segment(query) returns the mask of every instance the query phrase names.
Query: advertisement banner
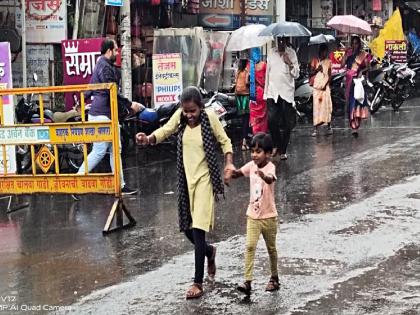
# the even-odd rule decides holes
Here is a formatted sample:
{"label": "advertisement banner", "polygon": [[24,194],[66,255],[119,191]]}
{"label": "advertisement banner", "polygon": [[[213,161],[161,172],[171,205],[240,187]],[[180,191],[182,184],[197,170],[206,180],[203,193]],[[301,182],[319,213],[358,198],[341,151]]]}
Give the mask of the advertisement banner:
{"label": "advertisement banner", "polygon": [[[199,21],[200,25],[207,27],[221,29],[235,29],[240,27],[241,21],[241,0],[227,0],[225,1],[209,0],[204,1],[200,1],[200,10]],[[272,23],[274,10],[274,0],[246,0],[245,14],[246,24],[255,23],[268,25]]]}
{"label": "advertisement banner", "polygon": [[178,102],[179,98],[178,98],[181,93],[183,88],[182,79],[182,59],[181,54],[177,53],[171,54],[154,54],[152,58],[153,62],[153,74],[154,96],[154,105],[156,108],[164,104]]}
{"label": "advertisement banner", "polygon": [[394,62],[399,63],[406,63],[407,61],[407,41],[405,40],[386,40],[385,43],[385,51],[389,53],[390,53],[391,58]]}
{"label": "advertisement banner", "polygon": [[332,63],[332,74],[335,74],[340,72],[343,71],[343,68],[341,64],[342,62],[342,60],[345,54],[345,49],[343,48],[344,49],[339,49],[335,51],[331,52],[329,58]]}
{"label": "advertisement banner", "polygon": [[[27,86],[42,87],[49,86],[53,85],[51,79],[51,65],[54,60],[54,54],[53,45],[49,44],[47,45],[31,44],[27,44]],[[12,68],[13,72],[13,85],[15,88],[22,87],[23,80],[22,59],[22,54],[19,54],[15,61],[14,60]],[[37,80],[36,83],[33,79],[33,75],[35,72],[37,75]],[[49,94],[44,95],[44,100],[49,100]]]}
{"label": "advertisement banner", "polygon": [[[64,85],[69,85],[88,84],[90,81],[96,63],[101,54],[100,51],[103,38],[94,38],[90,39],[68,40],[62,41],[62,49],[63,71],[64,79],[63,81]],[[80,101],[80,95],[77,93],[66,93],[65,99],[66,105],[66,110],[70,109]]]}
{"label": "advertisement banner", "polygon": [[[13,87],[12,82],[11,55],[10,48],[10,44],[7,42],[0,42],[0,89],[7,89]],[[14,107],[13,100],[12,96],[4,96],[3,101],[4,125],[14,125]],[[7,173],[16,173],[16,163],[15,146],[6,146],[7,169]],[[3,150],[0,146],[0,175],[5,173],[4,167],[5,163],[3,159]]]}
{"label": "advertisement banner", "polygon": [[[27,41],[30,43],[58,43],[67,38],[67,1],[61,0],[26,0],[26,21]],[[21,11],[18,7],[16,11],[17,16],[21,14]]]}

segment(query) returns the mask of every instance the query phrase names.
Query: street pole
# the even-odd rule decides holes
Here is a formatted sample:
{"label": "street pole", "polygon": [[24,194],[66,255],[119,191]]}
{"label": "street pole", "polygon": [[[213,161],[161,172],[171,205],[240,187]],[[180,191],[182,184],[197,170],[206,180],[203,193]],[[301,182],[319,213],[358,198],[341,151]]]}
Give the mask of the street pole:
{"label": "street pole", "polygon": [[21,31],[22,49],[22,69],[23,73],[22,75],[23,81],[22,85],[24,88],[27,87],[27,66],[26,45],[26,0],[22,0],[21,3],[21,15],[22,27]]}
{"label": "street pole", "polygon": [[242,0],[240,1],[241,15],[241,26],[247,25],[246,24],[246,0]]}
{"label": "street pole", "polygon": [[120,17],[121,25],[120,23],[121,45],[122,48],[121,53],[121,73],[122,85],[121,83],[122,94],[126,97],[131,100],[132,98],[132,75],[131,52],[131,29],[130,16],[131,18],[130,9],[130,0],[123,0],[123,5],[120,10]]}
{"label": "street pole", "polygon": [[286,0],[276,0],[276,22],[279,22],[286,21]]}
{"label": "street pole", "polygon": [[80,0],[76,0],[75,5],[74,22],[73,30],[72,39],[75,40],[78,38],[79,22],[80,14]]}

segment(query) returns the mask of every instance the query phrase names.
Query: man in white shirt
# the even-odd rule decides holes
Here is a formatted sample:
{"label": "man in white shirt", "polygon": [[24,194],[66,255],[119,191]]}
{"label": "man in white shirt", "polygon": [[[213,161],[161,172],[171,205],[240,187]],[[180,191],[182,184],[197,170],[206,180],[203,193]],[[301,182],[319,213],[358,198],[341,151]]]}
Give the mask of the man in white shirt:
{"label": "man in white shirt", "polygon": [[264,97],[267,101],[269,130],[272,136],[275,148],[273,151],[273,156],[279,153],[282,160],[287,160],[286,150],[290,139],[291,130],[296,126],[296,112],[292,105],[294,100],[295,86],[295,81],[299,76],[299,66],[297,56],[294,50],[287,46],[285,37],[284,38],[277,38],[277,48],[272,48],[268,55],[267,61],[266,82],[265,86]]}

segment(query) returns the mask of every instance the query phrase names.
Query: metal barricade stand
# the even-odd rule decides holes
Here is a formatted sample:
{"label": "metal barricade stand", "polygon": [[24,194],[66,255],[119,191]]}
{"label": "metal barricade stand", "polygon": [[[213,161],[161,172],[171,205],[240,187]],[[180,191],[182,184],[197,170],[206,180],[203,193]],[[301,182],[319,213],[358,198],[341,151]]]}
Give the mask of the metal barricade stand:
{"label": "metal barricade stand", "polygon": [[[3,149],[4,173],[0,175],[0,194],[18,195],[39,193],[68,194],[87,194],[96,193],[114,195],[115,199],[103,230],[103,235],[124,228],[133,226],[137,223],[124,204],[121,192],[120,169],[119,127],[118,120],[117,87],[115,83],[105,84],[23,88],[0,90],[0,145]],[[80,93],[81,105],[81,122],[45,123],[43,94],[68,92]],[[31,94],[38,95],[40,119],[40,123],[34,124],[25,124],[5,125],[4,119],[3,96],[12,95],[25,95]],[[83,93],[90,90],[108,90],[110,94],[111,122],[89,122],[85,116],[85,102]],[[114,173],[88,173],[87,157],[88,153],[87,145],[95,142],[112,142],[114,165]],[[83,143],[83,158],[85,165],[85,174],[64,174],[60,172],[58,145]],[[32,174],[22,174],[8,173],[7,147],[16,145],[26,145],[30,146]],[[124,215],[125,215],[129,223],[124,223]],[[9,200],[8,212],[10,212],[11,201]],[[111,227],[115,218],[115,227]]]}

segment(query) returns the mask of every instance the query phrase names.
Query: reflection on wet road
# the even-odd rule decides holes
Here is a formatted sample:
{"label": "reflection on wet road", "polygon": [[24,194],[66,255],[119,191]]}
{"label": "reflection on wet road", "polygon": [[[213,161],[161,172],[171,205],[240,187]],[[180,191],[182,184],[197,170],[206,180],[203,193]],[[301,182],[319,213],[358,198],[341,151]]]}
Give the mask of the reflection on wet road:
{"label": "reflection on wet road", "polygon": [[[334,136],[310,138],[311,129],[304,126],[293,133],[289,160],[285,162],[276,161],[279,180],[275,189],[280,216],[283,220],[278,238],[282,287],[278,293],[266,294],[263,290],[267,280],[269,268],[263,243],[258,245],[255,288],[250,300],[245,300],[234,291],[235,283],[242,281],[246,206],[249,188],[246,180],[237,181],[228,189],[225,200],[217,205],[216,228],[208,237],[218,245],[218,270],[216,282],[205,286],[206,294],[200,301],[184,301],[184,293],[192,278],[193,262],[192,247],[178,231],[177,222],[174,151],[166,147],[157,147],[150,150],[138,150],[136,157],[126,161],[126,180],[132,186],[136,185],[142,190],[138,198],[127,198],[127,205],[138,222],[136,227],[125,232],[104,237],[100,233],[112,202],[111,198],[100,196],[84,197],[80,203],[72,203],[69,197],[36,196],[31,198],[31,207],[8,216],[0,212],[0,296],[15,295],[19,304],[72,305],[72,314],[191,314],[199,311],[203,314],[235,313],[280,314],[414,314],[420,313],[420,176],[420,162],[418,154],[420,147],[419,108],[407,107],[399,113],[384,110],[371,119],[357,139],[352,139],[342,120],[334,121]],[[238,167],[249,160],[249,153],[237,151],[234,162]]]}

